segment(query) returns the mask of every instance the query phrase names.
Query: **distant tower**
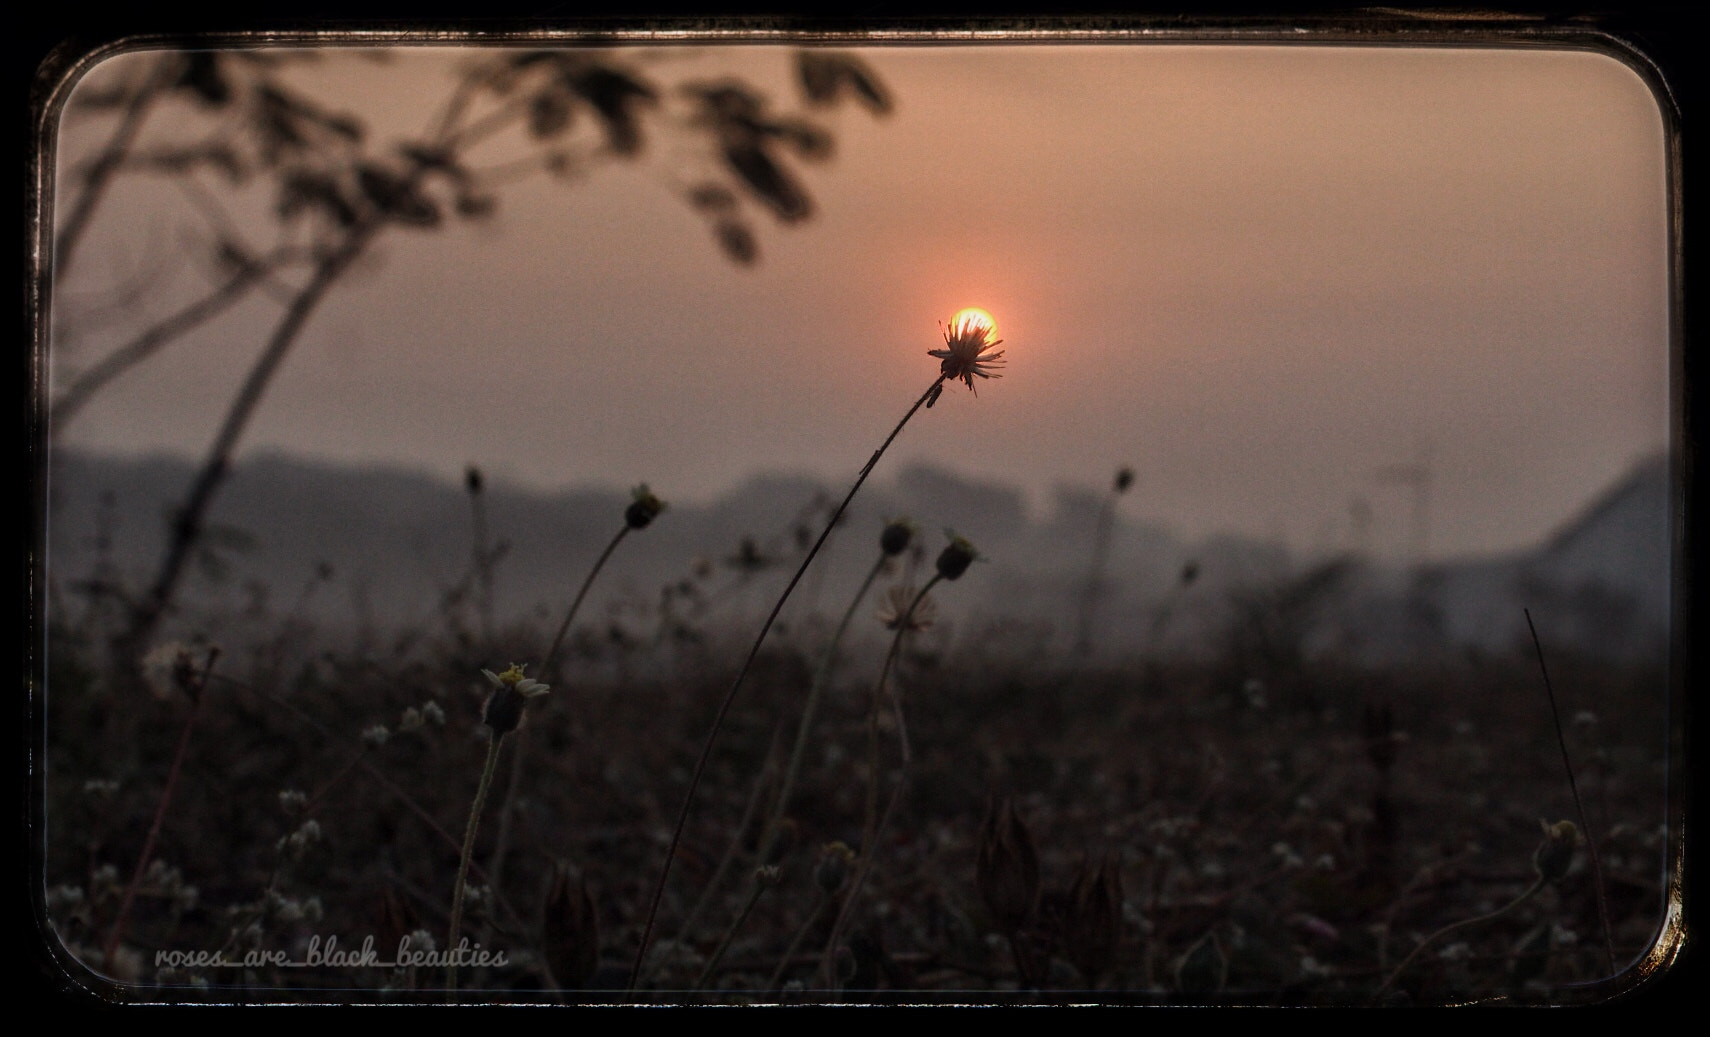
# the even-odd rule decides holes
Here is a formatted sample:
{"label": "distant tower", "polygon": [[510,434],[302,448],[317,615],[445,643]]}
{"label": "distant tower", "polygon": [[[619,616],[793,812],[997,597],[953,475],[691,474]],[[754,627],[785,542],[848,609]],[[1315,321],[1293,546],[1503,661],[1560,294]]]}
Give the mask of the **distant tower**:
{"label": "distant tower", "polygon": [[1350,530],[1350,548],[1356,555],[1363,556],[1369,555],[1371,546],[1372,507],[1369,500],[1363,495],[1356,495],[1348,502],[1348,514]]}
{"label": "distant tower", "polygon": [[1381,484],[1402,484],[1412,488],[1412,512],[1410,526],[1410,563],[1415,566],[1422,565],[1427,558],[1431,494],[1434,479],[1433,450],[1431,442],[1427,440],[1421,444],[1416,462],[1386,466],[1375,473],[1376,480]]}

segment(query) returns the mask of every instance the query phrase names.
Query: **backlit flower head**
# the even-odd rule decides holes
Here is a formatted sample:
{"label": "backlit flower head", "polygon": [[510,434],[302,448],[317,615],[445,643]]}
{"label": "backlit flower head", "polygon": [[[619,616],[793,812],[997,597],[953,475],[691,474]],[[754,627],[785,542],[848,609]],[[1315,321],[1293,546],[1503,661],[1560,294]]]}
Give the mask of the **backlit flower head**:
{"label": "backlit flower head", "polygon": [[[888,629],[895,630],[905,628],[910,631],[920,631],[930,627],[935,617],[936,606],[930,597],[923,598],[915,604],[916,589],[908,585],[896,585],[887,590],[884,603],[875,615]],[[911,604],[915,605],[913,611],[909,611]]]}
{"label": "backlit flower head", "polygon": [[974,391],[973,377],[998,378],[993,369],[1005,366],[1003,351],[991,351],[1003,340],[996,338],[996,323],[989,314],[977,308],[969,308],[958,312],[943,331],[946,349],[928,351],[928,355],[941,359],[941,372],[948,381],[960,380]]}
{"label": "backlit flower head", "polygon": [[500,737],[516,729],[522,721],[524,706],[528,700],[546,694],[550,686],[525,676],[522,666],[514,664],[500,674],[483,669],[482,673],[495,688],[488,696],[483,713],[483,721],[493,733],[494,737]]}

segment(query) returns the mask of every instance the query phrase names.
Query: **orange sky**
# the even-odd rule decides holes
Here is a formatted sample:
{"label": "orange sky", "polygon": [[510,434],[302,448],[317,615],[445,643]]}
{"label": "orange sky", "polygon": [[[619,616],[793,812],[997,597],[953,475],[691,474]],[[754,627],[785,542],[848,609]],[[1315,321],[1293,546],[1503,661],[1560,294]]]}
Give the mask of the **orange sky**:
{"label": "orange sky", "polygon": [[[1430,533],[1433,555],[1496,550],[1535,541],[1668,436],[1667,250],[1662,116],[1646,85],[1618,61],[1592,52],[1203,46],[915,46],[862,52],[898,101],[889,118],[843,108],[824,117],[839,151],[805,173],[819,214],[795,228],[758,220],[763,262],[748,270],[721,259],[701,221],[674,195],[687,144],[656,135],[643,164],[611,166],[575,183],[531,179],[506,187],[491,223],[393,235],[316,313],[244,445],[458,474],[469,461],[531,486],[650,483],[666,497],[706,500],[756,471],[784,467],[844,484],[935,374],[940,322],[965,305],[984,306],[1000,321],[1009,366],[974,397],[958,385],[905,431],[877,477],[920,459],[1021,486],[1042,509],[1056,484],[1104,485],[1123,463],[1139,475],[1124,510],[1196,534],[1223,531],[1282,536],[1302,547],[1347,546],[1351,500],[1370,503],[1373,546],[1398,553],[1406,546],[1407,496],[1373,473],[1429,454],[1436,484]],[[199,454],[279,307],[259,300],[120,382],[67,428],[61,442],[101,449]],[[167,270],[160,300],[202,284],[196,268],[169,259],[200,223],[181,191],[139,179],[114,192],[55,305],[68,330],[54,344],[57,377],[90,362],[129,325],[100,322],[93,307],[151,267]],[[414,50],[381,65],[336,52],[297,80],[369,122],[382,141],[419,131],[449,85],[455,54]],[[646,66],[666,80],[741,72],[791,101],[787,51],[758,48],[673,54]],[[67,127],[66,156],[96,139]]]}

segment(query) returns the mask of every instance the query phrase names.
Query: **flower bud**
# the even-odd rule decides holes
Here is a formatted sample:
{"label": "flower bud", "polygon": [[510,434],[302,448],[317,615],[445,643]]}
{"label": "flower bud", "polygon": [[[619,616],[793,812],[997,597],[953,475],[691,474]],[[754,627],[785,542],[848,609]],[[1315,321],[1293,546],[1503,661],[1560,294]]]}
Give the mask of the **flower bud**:
{"label": "flower bud", "polygon": [[826,895],[833,895],[841,888],[848,877],[850,867],[856,856],[853,850],[840,840],[822,846],[820,858],[814,870],[813,877],[815,883]]}
{"label": "flower bud", "polygon": [[1067,915],[1064,922],[1063,939],[1065,955],[1090,983],[1110,970],[1115,963],[1123,925],[1123,898],[1119,871],[1108,856],[1094,870],[1089,861],[1084,863],[1071,888]]}
{"label": "flower bud", "polygon": [[558,862],[544,904],[542,951],[552,976],[561,990],[580,990],[592,979],[598,967],[600,939],[597,912],[583,876],[572,878],[568,863]]}
{"label": "flower bud", "polygon": [[907,518],[897,518],[889,521],[882,530],[880,544],[883,554],[888,557],[893,557],[906,551],[911,542],[915,531],[912,523]]}
{"label": "flower bud", "polygon": [[941,553],[936,562],[937,571],[944,579],[953,580],[959,578],[979,555],[971,543],[962,537],[951,534],[951,542]]}
{"label": "flower bud", "polygon": [[1010,800],[1006,799],[1000,803],[994,800],[983,823],[976,861],[976,886],[994,920],[1002,931],[1009,934],[1017,933],[1032,920],[1040,895],[1040,875],[1037,855],[1030,835],[1018,816]]}
{"label": "flower bud", "polygon": [[1581,840],[1577,827],[1570,821],[1564,820],[1554,823],[1540,822],[1545,838],[1534,852],[1533,865],[1538,874],[1546,881],[1557,881],[1566,874],[1572,861],[1574,851]]}
{"label": "flower bud", "polygon": [[514,665],[498,675],[488,670],[481,671],[493,686],[484,707],[483,722],[492,732],[495,738],[516,730],[521,723],[524,707],[528,699],[543,695],[549,690],[549,686],[526,677],[521,666]]}
{"label": "flower bud", "polygon": [[625,512],[625,520],[629,528],[638,530],[647,527],[666,507],[666,503],[653,494],[645,483],[637,486],[632,492],[633,499]]}

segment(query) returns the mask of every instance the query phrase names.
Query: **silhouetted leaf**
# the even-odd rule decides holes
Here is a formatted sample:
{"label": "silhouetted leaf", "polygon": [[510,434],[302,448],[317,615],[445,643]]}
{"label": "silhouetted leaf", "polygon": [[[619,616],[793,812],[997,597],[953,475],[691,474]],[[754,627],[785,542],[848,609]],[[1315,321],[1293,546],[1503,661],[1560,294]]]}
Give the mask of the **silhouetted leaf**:
{"label": "silhouetted leaf", "polygon": [[772,133],[789,145],[804,159],[821,160],[829,157],[834,149],[834,141],[830,134],[810,123],[800,120],[779,121],[770,128]]}
{"label": "silhouetted leaf", "polygon": [[706,212],[727,212],[736,206],[737,200],[734,194],[722,185],[710,182],[698,185],[689,192],[688,197],[691,205],[697,209]]}
{"label": "silhouetted leaf", "polygon": [[757,197],[771,208],[783,221],[792,222],[806,218],[812,211],[811,201],[798,184],[760,147],[750,144],[731,143],[726,146],[724,153],[726,162]]}
{"label": "silhouetted leaf", "polygon": [[593,65],[567,76],[567,84],[596,110],[605,127],[609,145],[615,153],[627,155],[636,153],[641,146],[640,127],[636,107],[655,104],[658,96],[652,87],[625,73],[603,65]]}
{"label": "silhouetted leaf", "polygon": [[879,80],[862,61],[850,55],[803,49],[798,55],[798,74],[805,98],[813,105],[826,106],[837,104],[846,93],[853,93],[863,105],[876,114],[888,113],[892,107],[889,95]]}
{"label": "silhouetted leaf", "polygon": [[422,194],[413,182],[382,167],[371,164],[364,164],[358,167],[358,183],[364,194],[374,206],[392,220],[414,226],[434,226],[440,221],[439,208],[433,201]]}
{"label": "silhouetted leaf", "polygon": [[187,55],[183,71],[174,86],[192,92],[204,106],[217,108],[226,105],[230,100],[232,91],[230,85],[219,66],[218,55],[204,50]]}
{"label": "silhouetted leaf", "polygon": [[530,100],[528,125],[530,134],[538,139],[544,139],[561,133],[571,124],[571,100],[556,87],[551,87],[537,94]]}
{"label": "silhouetted leaf", "polygon": [[739,264],[750,265],[757,261],[758,255],[758,245],[755,237],[747,225],[738,221],[726,219],[718,221],[715,227],[715,234],[721,248],[728,257]]}

